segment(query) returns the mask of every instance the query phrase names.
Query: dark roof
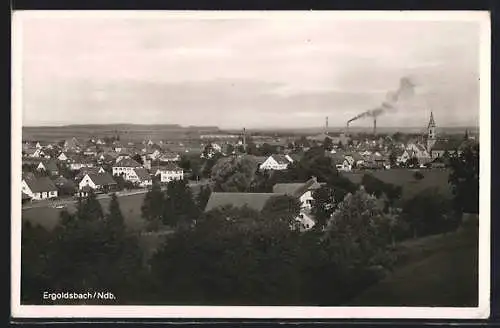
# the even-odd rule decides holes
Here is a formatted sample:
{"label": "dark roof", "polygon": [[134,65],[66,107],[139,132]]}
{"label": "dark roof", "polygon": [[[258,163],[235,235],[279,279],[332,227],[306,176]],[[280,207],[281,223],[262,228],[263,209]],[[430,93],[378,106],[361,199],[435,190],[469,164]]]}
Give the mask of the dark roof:
{"label": "dark roof", "polygon": [[152,170],[153,168],[156,172],[156,168],[157,169],[165,171],[180,171],[183,169],[179,167],[179,166],[174,163],[170,162],[165,162],[167,163],[162,163],[159,167],[155,168],[153,165]]}
{"label": "dark roof", "polygon": [[141,181],[150,180],[151,180],[151,177],[147,170],[144,168],[135,168],[134,170],[136,174]]}
{"label": "dark roof", "polygon": [[32,192],[40,192],[57,191],[57,188],[49,177],[40,177],[40,178],[32,179],[25,180],[25,181]]}
{"label": "dark roof", "polygon": [[41,162],[47,171],[58,171],[58,167],[56,161],[52,160],[42,160]]}
{"label": "dark roof", "polygon": [[431,147],[431,151],[444,151],[449,150],[447,151],[452,151],[456,150],[460,148],[463,142],[463,140],[437,140],[435,144]]}
{"label": "dark roof", "polygon": [[83,164],[92,163],[94,162],[93,159],[87,156],[82,155],[78,154],[70,154],[72,155],[67,154],[66,155],[70,161],[70,162],[75,163],[79,163]]}
{"label": "dark roof", "polygon": [[273,186],[273,193],[286,194],[291,196],[298,197],[302,196],[306,191],[319,189],[321,186],[314,177],[303,183],[278,183]]}
{"label": "dark roof", "polygon": [[117,162],[114,166],[117,167],[129,167],[138,168],[142,167],[142,165],[133,159],[129,158],[122,158],[121,160]]}
{"label": "dark roof", "polygon": [[270,156],[279,164],[287,164],[291,163],[290,161],[285,155],[281,154],[274,154]]}
{"label": "dark roof", "polygon": [[273,193],[242,193],[220,192],[212,192],[205,208],[205,211],[209,211],[219,207],[225,206],[242,207],[247,206],[251,209],[258,211],[262,211],[267,201],[271,198],[281,194]]}
{"label": "dark roof", "polygon": [[117,184],[109,173],[100,173],[96,174],[90,173],[88,175],[93,182],[97,185],[110,185]]}
{"label": "dark roof", "polygon": [[98,173],[101,168],[102,167],[84,167],[80,168],[77,175],[76,176],[77,180],[78,178],[82,178],[87,174],[98,174]]}
{"label": "dark roof", "polygon": [[31,180],[36,179],[36,177],[34,173],[32,172],[23,172],[22,175],[22,179],[27,180]]}
{"label": "dark roof", "polygon": [[69,180],[62,176],[60,176],[53,181],[56,186],[60,185],[59,186],[64,184],[68,182]]}

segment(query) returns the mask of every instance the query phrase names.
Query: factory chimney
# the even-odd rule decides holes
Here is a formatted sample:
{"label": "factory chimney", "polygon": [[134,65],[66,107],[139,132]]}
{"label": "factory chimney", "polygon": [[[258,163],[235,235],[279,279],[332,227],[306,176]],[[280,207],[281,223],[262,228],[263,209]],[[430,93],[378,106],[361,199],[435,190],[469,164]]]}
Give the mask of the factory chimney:
{"label": "factory chimney", "polygon": [[246,138],[246,128],[243,128],[243,145],[244,153],[248,152],[247,151]]}
{"label": "factory chimney", "polygon": [[325,134],[329,135],[328,134],[328,115],[325,120]]}
{"label": "factory chimney", "polygon": [[374,117],[373,122],[373,135],[376,136],[377,130],[376,131],[377,127],[377,122],[376,117]]}

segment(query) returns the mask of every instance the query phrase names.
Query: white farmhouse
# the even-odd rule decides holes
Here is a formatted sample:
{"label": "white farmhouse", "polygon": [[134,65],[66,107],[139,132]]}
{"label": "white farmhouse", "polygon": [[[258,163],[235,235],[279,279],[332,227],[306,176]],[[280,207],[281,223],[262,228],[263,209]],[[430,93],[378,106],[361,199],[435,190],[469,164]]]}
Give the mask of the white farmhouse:
{"label": "white farmhouse", "polygon": [[39,178],[28,178],[22,180],[21,185],[22,192],[30,197],[34,200],[40,200],[54,198],[58,197],[58,192],[57,188],[50,178],[46,177]]}
{"label": "white farmhouse", "polygon": [[276,154],[274,154],[270,156],[260,165],[259,169],[262,170],[286,170],[291,163],[293,163],[293,159],[288,155]]}
{"label": "white farmhouse", "polygon": [[127,180],[139,185],[139,186],[143,187],[152,186],[152,178],[151,176],[145,168],[135,168],[128,174],[128,178]]}
{"label": "white farmhouse", "polygon": [[135,176],[136,178],[136,174],[134,171],[135,169],[142,168],[142,165],[136,161],[130,158],[123,158],[117,162],[112,168],[112,172],[113,176],[119,175],[123,175],[124,180],[133,180]]}
{"label": "white farmhouse", "polygon": [[79,183],[79,189],[82,190],[89,188],[93,189],[97,191],[101,191],[108,192],[112,188],[118,184],[114,180],[110,174],[106,173],[87,173]]}
{"label": "white farmhouse", "polygon": [[181,180],[185,177],[184,176],[182,168],[181,168],[176,165],[172,163],[166,163],[168,164],[158,167],[158,168],[155,172],[155,176],[161,175],[160,176],[160,181],[163,183],[168,183],[169,181],[176,180]]}

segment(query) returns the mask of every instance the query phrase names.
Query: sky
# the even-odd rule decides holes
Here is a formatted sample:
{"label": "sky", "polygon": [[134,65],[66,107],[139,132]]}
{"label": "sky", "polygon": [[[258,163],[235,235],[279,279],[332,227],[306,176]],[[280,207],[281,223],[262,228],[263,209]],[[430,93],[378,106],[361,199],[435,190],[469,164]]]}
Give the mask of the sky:
{"label": "sky", "polygon": [[[401,77],[410,77],[415,85],[414,95],[401,101],[394,110],[379,117],[376,125],[391,127],[426,126],[432,109],[438,126],[479,125],[479,46],[480,26],[477,21],[437,20],[380,19],[344,19],[338,16],[321,15],[313,19],[305,19],[296,14],[235,16],[228,14],[216,18],[201,14],[178,16],[166,12],[162,15],[109,16],[86,14],[19,15],[13,20],[20,25],[19,40],[22,51],[12,56],[22,64],[22,114],[24,126],[117,123],[207,125],[223,128],[265,128],[318,127],[324,125],[325,117],[329,116],[329,126],[344,126],[349,119],[360,113],[380,106],[389,91],[397,89]],[[370,118],[354,121],[350,126],[371,126]]]}

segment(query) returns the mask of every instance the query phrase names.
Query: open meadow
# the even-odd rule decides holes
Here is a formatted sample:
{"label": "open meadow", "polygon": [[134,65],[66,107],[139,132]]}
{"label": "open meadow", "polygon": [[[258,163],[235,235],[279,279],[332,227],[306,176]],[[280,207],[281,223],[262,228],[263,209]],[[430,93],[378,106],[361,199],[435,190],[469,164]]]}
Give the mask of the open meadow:
{"label": "open meadow", "polygon": [[450,197],[452,196],[452,191],[448,182],[449,170],[445,169],[424,169],[418,170],[423,174],[424,178],[420,180],[415,179],[414,174],[417,170],[409,169],[393,169],[389,170],[367,170],[355,172],[344,172],[341,174],[356,184],[360,184],[364,174],[370,174],[381,181],[402,187],[402,193],[401,200],[404,201],[410,199],[422,191],[431,188],[436,188],[443,196]]}

